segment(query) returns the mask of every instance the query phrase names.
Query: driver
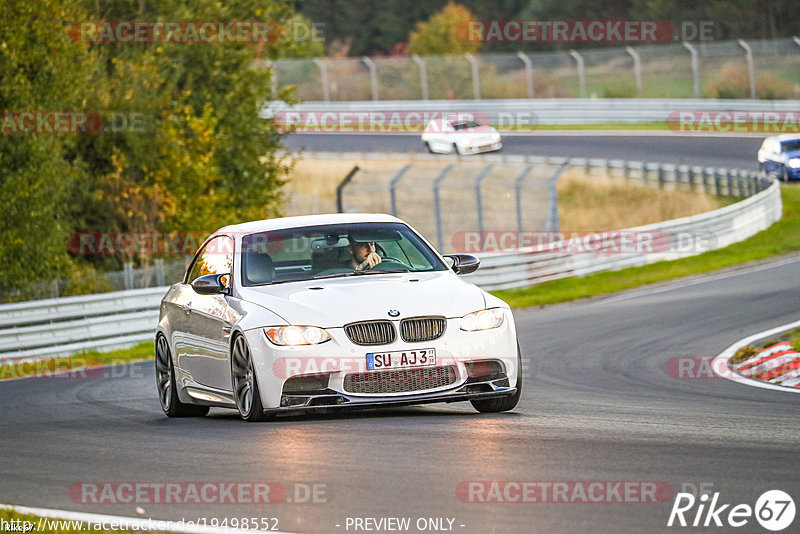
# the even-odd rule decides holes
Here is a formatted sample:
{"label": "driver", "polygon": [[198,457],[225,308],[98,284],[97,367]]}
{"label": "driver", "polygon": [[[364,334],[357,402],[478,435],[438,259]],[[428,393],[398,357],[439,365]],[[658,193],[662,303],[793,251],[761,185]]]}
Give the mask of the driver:
{"label": "driver", "polygon": [[381,258],[376,252],[375,243],[369,242],[359,242],[350,238],[350,244],[347,249],[351,255],[350,264],[349,266],[357,271],[369,269],[382,262]]}

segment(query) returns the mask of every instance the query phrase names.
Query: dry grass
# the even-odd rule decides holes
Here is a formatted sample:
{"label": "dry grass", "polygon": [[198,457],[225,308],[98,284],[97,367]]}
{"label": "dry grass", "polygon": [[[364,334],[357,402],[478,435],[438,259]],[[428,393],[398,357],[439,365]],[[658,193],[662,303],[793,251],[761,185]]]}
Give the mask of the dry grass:
{"label": "dry grass", "polygon": [[[721,206],[720,201],[713,196],[699,193],[667,190],[657,190],[598,175],[586,176],[576,170],[570,170],[559,180],[558,193],[559,211],[562,229],[569,231],[591,231],[617,229],[642,225],[710,211]],[[367,170],[398,170],[407,162],[398,160],[324,160],[307,159],[298,161],[286,186],[287,200],[283,210],[288,215],[331,213],[336,211],[336,187],[355,165]],[[430,167],[440,163],[433,161],[423,161],[423,166]]]}
{"label": "dry grass", "polygon": [[569,231],[593,231],[618,229],[643,225],[706,212],[721,207],[720,201],[711,195],[684,191],[658,190],[603,176],[586,176],[579,173],[570,172],[564,175],[558,182],[558,200],[561,229]]}

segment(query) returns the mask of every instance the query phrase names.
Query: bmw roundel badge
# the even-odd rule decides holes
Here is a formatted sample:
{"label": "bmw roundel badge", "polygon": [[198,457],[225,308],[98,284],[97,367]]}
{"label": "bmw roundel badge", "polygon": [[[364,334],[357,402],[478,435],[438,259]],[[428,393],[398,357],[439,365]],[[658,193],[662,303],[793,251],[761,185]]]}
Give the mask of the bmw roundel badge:
{"label": "bmw roundel badge", "polygon": [[401,313],[397,310],[396,310],[393,309],[388,311],[388,315],[391,317],[398,317],[400,314]]}

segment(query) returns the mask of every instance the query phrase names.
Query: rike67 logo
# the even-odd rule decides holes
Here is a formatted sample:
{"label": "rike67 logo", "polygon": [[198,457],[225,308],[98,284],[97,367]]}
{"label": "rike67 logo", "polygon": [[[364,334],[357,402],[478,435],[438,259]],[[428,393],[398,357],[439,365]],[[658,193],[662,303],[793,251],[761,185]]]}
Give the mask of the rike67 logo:
{"label": "rike67 logo", "polygon": [[769,490],[762,494],[757,500],[753,508],[748,504],[739,504],[734,506],[720,503],[720,493],[716,492],[712,495],[704,494],[697,498],[692,493],[677,493],[669,518],[667,526],[694,527],[717,527],[728,526],[736,528],[747,525],[754,516],[756,520],[764,529],[771,531],[780,531],[790,527],[795,517],[795,505],[793,499],[786,493],[780,490]]}

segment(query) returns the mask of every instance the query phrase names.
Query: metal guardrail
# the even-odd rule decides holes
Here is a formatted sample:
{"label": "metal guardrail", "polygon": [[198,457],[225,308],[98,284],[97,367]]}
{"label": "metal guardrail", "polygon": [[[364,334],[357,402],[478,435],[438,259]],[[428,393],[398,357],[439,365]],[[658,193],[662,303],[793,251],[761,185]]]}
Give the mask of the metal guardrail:
{"label": "metal guardrail", "polygon": [[[552,98],[546,99],[451,100],[404,101],[350,101],[334,102],[308,101],[290,108],[281,103],[270,103],[261,113],[261,117],[271,117],[283,111],[330,113],[365,112],[403,113],[401,120],[408,122],[410,113],[421,114],[420,121],[424,122],[422,115],[438,113],[472,113],[496,127],[534,129],[539,124],[561,125],[603,123],[626,123],[631,124],[667,121],[671,112],[693,111],[797,112],[798,101],[794,100],[685,99],[652,98],[648,99],[609,98],[574,99]],[[407,133],[419,134],[424,124],[419,129],[417,125]],[[723,131],[709,126],[708,131]],[[303,129],[298,125],[298,133],[303,133]],[[374,133],[367,129],[362,133]]]}
{"label": "metal guardrail", "polygon": [[[0,306],[0,360],[12,358],[30,358],[35,359],[68,355],[92,349],[109,350],[152,339],[158,316],[159,302],[168,287],[151,288],[24,302]],[[748,171],[714,171],[672,165],[655,168],[659,186],[671,180],[720,194],[731,194],[735,191],[753,195],[735,204],[703,214],[630,229],[629,232],[651,232],[659,237],[653,244],[657,248],[682,233],[708,233],[716,237],[713,248],[720,248],[744,239],[766,228],[780,218],[782,210],[779,183],[763,177],[755,177]],[[603,270],[616,269],[686,256],[685,252],[668,251],[651,253],[568,254],[547,250],[533,253],[506,253],[482,255],[482,268],[465,278],[488,290],[518,287],[570,276],[580,276]],[[655,170],[650,164],[596,160],[549,158],[549,162],[587,168],[604,166],[625,173],[639,168],[642,177]]]}
{"label": "metal guardrail", "polygon": [[[626,229],[621,231],[630,234],[646,234],[654,236],[652,252],[623,253],[619,252],[570,254],[556,251],[564,243],[551,243],[545,248],[537,252],[481,255],[482,264],[479,270],[465,278],[487,290],[507,289],[531,285],[551,280],[573,276],[583,276],[600,271],[613,270],[694,255],[709,250],[718,249],[743,240],[767,228],[781,218],[782,208],[779,182],[763,178],[765,188],[755,195],[734,204],[702,214],[649,225]],[[704,234],[712,235],[715,239],[701,250],[678,251],[672,246],[681,235],[695,236]]]}
{"label": "metal guardrail", "polygon": [[128,346],[134,343],[151,339],[158,319],[160,301],[168,287],[156,287],[98,294],[31,301],[0,306],[0,360],[11,358],[35,358],[63,356],[92,349],[107,350]]}

